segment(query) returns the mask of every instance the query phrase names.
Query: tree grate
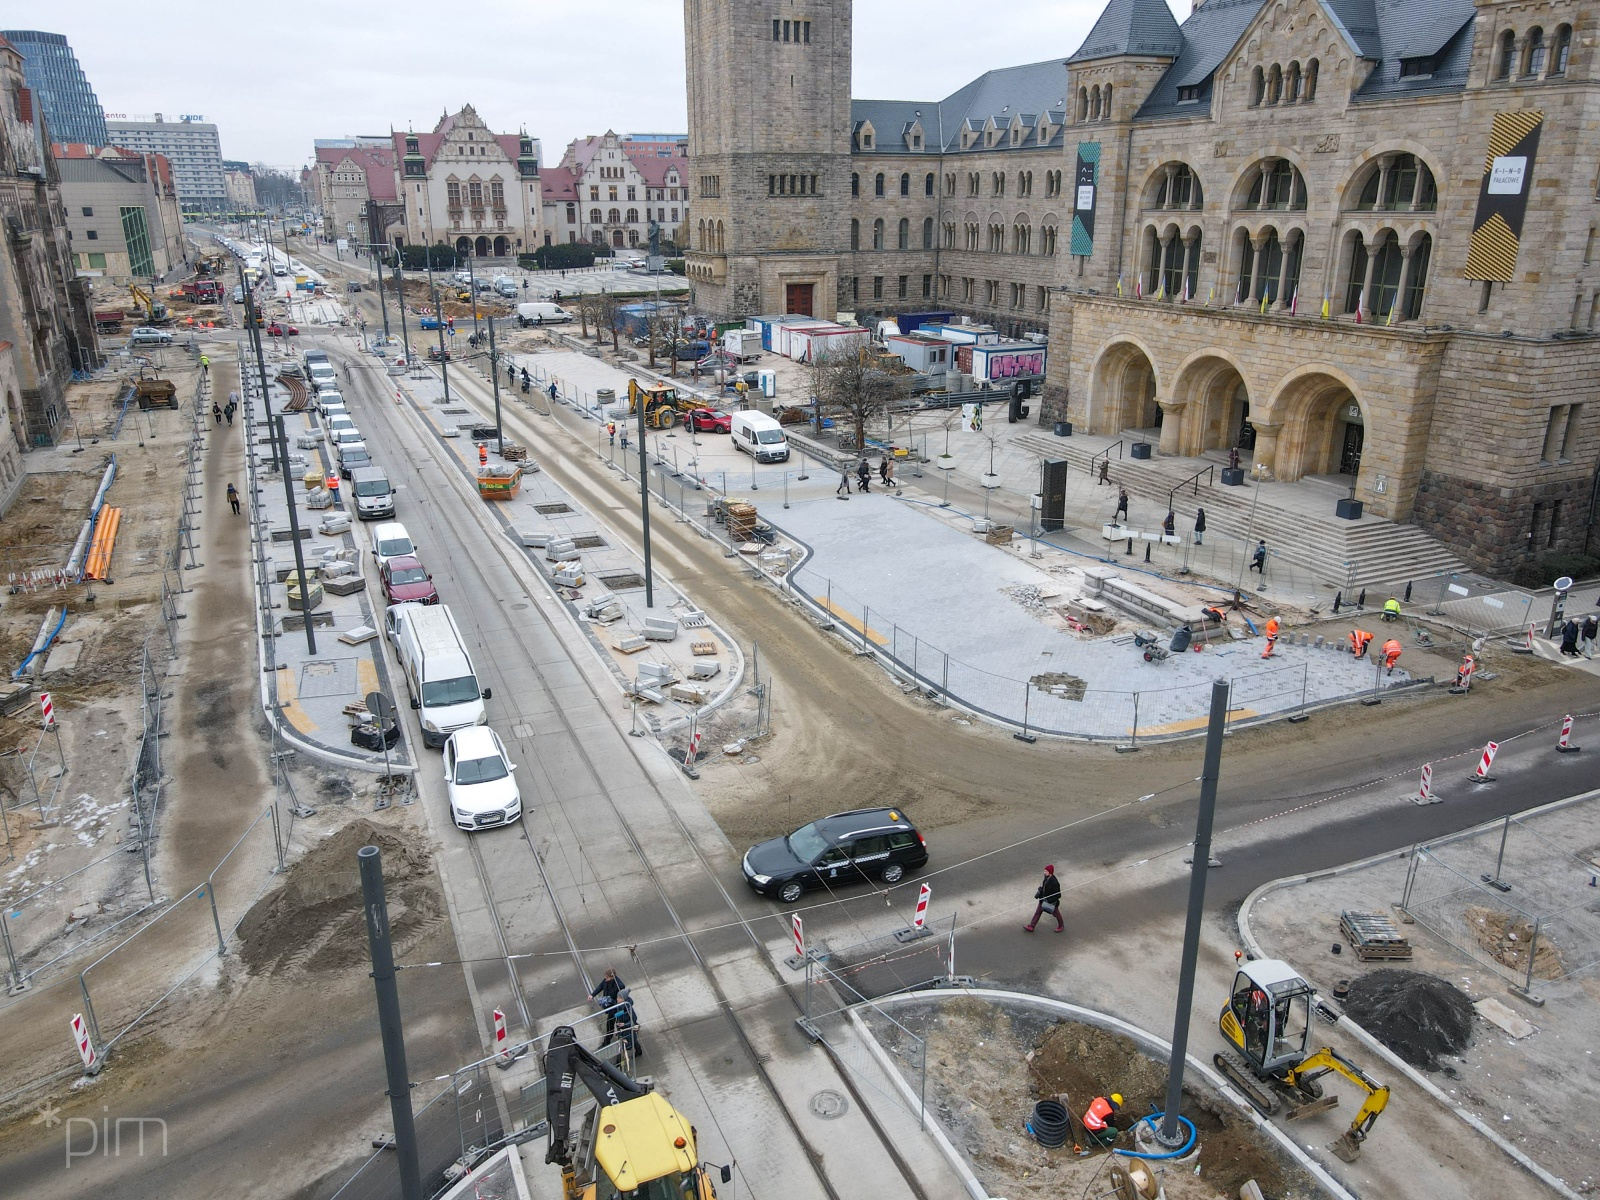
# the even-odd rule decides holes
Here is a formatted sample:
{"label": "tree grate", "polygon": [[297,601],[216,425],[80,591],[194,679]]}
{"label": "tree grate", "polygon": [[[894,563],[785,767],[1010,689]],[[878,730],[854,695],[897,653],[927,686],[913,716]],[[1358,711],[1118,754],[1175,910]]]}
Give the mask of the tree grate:
{"label": "tree grate", "polygon": [[542,515],[553,515],[567,513],[573,511],[569,505],[559,502],[536,504],[533,508]]}

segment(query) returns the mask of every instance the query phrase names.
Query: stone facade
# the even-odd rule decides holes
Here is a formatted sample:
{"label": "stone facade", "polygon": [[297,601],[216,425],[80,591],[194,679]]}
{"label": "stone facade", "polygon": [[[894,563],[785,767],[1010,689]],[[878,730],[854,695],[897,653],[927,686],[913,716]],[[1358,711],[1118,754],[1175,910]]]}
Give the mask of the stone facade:
{"label": "stone facade", "polygon": [[662,240],[682,243],[689,223],[689,178],[681,145],[655,142],[637,144],[610,131],[602,135],[573,140],[556,168],[547,168],[542,174],[543,222],[546,242],[585,242],[621,249],[647,250],[650,223],[658,224]]}
{"label": "stone facade", "polygon": [[169,165],[161,155],[138,155],[112,147],[97,150],[74,144],[53,147],[76,269],[82,275],[100,280],[102,300],[135,279],[159,284],[185,274],[188,260],[182,212]]}
{"label": "stone facade", "polygon": [[514,257],[542,245],[539,152],[537,142],[524,134],[493,134],[470,104],[457,113],[444,115],[430,134],[394,133],[396,196],[404,211],[403,241],[417,245],[443,242],[463,253],[470,251],[477,257]]}
{"label": "stone facade", "polygon": [[[689,0],[691,176],[728,194],[695,203],[716,220],[714,251],[690,256],[696,303],[718,315],[790,309],[775,279],[822,263],[838,282],[838,307],[867,317],[934,305],[1019,333],[1048,329],[1051,356],[1041,416],[1102,433],[1145,430],[1165,454],[1200,456],[1239,446],[1256,477],[1344,476],[1373,514],[1413,521],[1482,566],[1505,571],[1531,554],[1588,549],[1600,430],[1593,380],[1600,365],[1600,275],[1596,255],[1600,104],[1594,31],[1600,7],[1575,0],[1402,1],[1363,22],[1353,0],[1205,0],[1180,28],[1160,0],[1113,0],[1082,47],[1067,59],[990,72],[941,102],[854,101],[844,170],[855,179],[812,196],[816,220],[787,226],[765,193],[766,172],[814,147],[848,80],[849,3],[813,13],[812,44],[831,48],[825,62],[776,44],[754,15]],[[1496,114],[1542,113],[1520,235],[1494,273],[1466,266]],[[785,91],[789,76],[768,60],[789,51],[819,94],[779,118],[763,89]],[[1092,234],[1074,224],[1081,164],[1093,171]]]}

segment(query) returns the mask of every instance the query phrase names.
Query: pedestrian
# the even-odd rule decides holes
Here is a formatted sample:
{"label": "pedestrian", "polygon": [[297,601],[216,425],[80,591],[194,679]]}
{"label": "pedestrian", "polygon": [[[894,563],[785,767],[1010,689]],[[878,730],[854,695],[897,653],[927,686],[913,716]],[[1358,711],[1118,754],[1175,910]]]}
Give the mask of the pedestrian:
{"label": "pedestrian", "polygon": [[620,430],[621,448],[625,455],[629,445],[627,428],[625,424]]}
{"label": "pedestrian", "polygon": [[240,515],[241,509],[240,496],[234,484],[230,482],[227,487],[226,492],[227,499],[235,515]]}
{"label": "pedestrian", "polygon": [[559,398],[557,385],[553,380],[548,389],[550,400],[555,403]]}
{"label": "pedestrian", "polygon": [[839,482],[836,488],[836,498],[848,499],[851,493],[850,480],[850,476],[848,470],[841,468]]}
{"label": "pedestrian", "polygon": [[1562,627],[1561,634],[1562,639],[1560,650],[1563,655],[1569,657],[1579,657],[1577,643],[1581,628],[1575,619],[1569,618]]}
{"label": "pedestrian", "polygon": [[209,367],[209,357],[202,353],[199,360],[202,373],[208,373]]}
{"label": "pedestrian", "polygon": [[1170,508],[1163,522],[1163,532],[1165,536],[1170,538],[1175,536],[1175,511]]}
{"label": "pedestrian", "polygon": [[887,454],[880,459],[878,470],[879,478],[882,485],[887,486],[889,475],[889,459]]}
{"label": "pedestrian", "polygon": [[607,426],[607,430],[611,445],[615,447],[617,429],[615,422],[608,422]]}
{"label": "pedestrian", "polygon": [[1402,645],[1399,640],[1392,637],[1384,643],[1382,648],[1386,675],[1392,675],[1394,668],[1402,654]]}
{"label": "pedestrian", "polygon": [[1203,544],[1203,535],[1206,529],[1206,516],[1203,507],[1196,510],[1193,537],[1194,545],[1199,546]]}
{"label": "pedestrian", "polygon": [[1474,659],[1472,653],[1466,653],[1455,677],[1454,687],[1465,689],[1470,687],[1470,682],[1475,666]]}
{"label": "pedestrian", "polygon": [[606,1012],[607,1020],[604,1044],[609,1044],[613,1039],[613,1035],[618,1019],[619,997],[626,989],[626,985],[617,975],[614,968],[607,967],[602,979],[589,993],[599,1007]]}
{"label": "pedestrian", "polygon": [[1110,483],[1109,476],[1109,458],[1100,461],[1099,468],[1097,486]]}
{"label": "pedestrian", "polygon": [[638,1021],[636,1011],[628,988],[624,987],[618,991],[618,1003],[614,1011],[616,1019],[615,1026],[616,1040],[623,1045],[634,1058],[642,1057],[645,1053],[638,1036]]}
{"label": "pedestrian", "polygon": [[1054,865],[1045,865],[1043,881],[1035,893],[1037,904],[1032,920],[1023,928],[1027,932],[1033,932],[1041,915],[1048,914],[1054,916],[1057,922],[1056,932],[1064,932],[1064,921],[1060,910],[1061,886],[1055,875]]}
{"label": "pedestrian", "polygon": [[509,361],[507,366],[508,372],[508,377],[507,386],[514,386],[516,382],[516,365]]}
{"label": "pedestrian", "polygon": [[883,482],[885,486],[892,486],[898,491],[899,486],[895,476],[895,467],[892,459],[885,460],[885,467],[883,475]]}
{"label": "pedestrian", "polygon": [[1595,644],[1600,635],[1600,619],[1592,613],[1583,621],[1580,632],[1580,646],[1585,658],[1593,659]]}
{"label": "pedestrian", "polygon": [[870,492],[870,485],[871,471],[867,461],[864,456],[859,462],[856,471],[858,490],[864,494]]}
{"label": "pedestrian", "polygon": [[1125,488],[1119,488],[1119,491],[1115,518],[1120,521],[1128,516],[1129,506],[1129,499],[1128,494]]}
{"label": "pedestrian", "polygon": [[229,426],[232,427],[235,410],[235,406],[231,401],[224,409],[224,415]]}
{"label": "pedestrian", "polygon": [[1280,632],[1280,623],[1278,617],[1275,615],[1270,617],[1265,626],[1266,646],[1261,656],[1263,659],[1273,657],[1276,642]]}
{"label": "pedestrian", "polygon": [[1264,580],[1264,569],[1267,553],[1267,549],[1264,540],[1258,540],[1257,546],[1253,552],[1248,569],[1259,572]]}
{"label": "pedestrian", "polygon": [[1228,455],[1229,457],[1229,470],[1239,470],[1240,457],[1238,449],[1235,447],[1229,449]]}
{"label": "pedestrian", "polygon": [[219,403],[214,401],[212,411],[215,423],[220,425],[223,418],[222,410]]}

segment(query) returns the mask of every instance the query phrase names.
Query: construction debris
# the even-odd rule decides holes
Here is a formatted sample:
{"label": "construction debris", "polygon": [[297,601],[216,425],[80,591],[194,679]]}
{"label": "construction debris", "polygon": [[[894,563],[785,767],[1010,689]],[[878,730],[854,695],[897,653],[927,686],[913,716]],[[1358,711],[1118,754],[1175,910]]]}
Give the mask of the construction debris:
{"label": "construction debris", "polygon": [[1475,1011],[1469,998],[1452,984],[1435,976],[1409,970],[1381,969],[1353,981],[1345,1007],[1346,1014],[1411,1065],[1430,1071],[1438,1070],[1440,1056],[1459,1056],[1471,1043]]}

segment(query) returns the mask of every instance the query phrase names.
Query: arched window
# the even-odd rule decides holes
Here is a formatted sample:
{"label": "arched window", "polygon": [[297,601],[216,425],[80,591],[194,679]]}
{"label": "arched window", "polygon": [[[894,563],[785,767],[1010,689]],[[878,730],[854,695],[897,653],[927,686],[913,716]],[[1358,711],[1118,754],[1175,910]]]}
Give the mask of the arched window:
{"label": "arched window", "polygon": [[1362,184],[1355,207],[1359,210],[1381,210],[1434,211],[1437,206],[1436,181],[1430,169],[1412,154],[1400,154],[1391,157],[1386,170],[1382,163],[1374,165]]}
{"label": "arched window", "polygon": [[1262,68],[1258,66],[1252,70],[1249,106],[1254,107],[1262,105],[1265,95],[1265,74]]}
{"label": "arched window", "polygon": [[1425,233],[1413,246],[1408,272],[1404,284],[1401,312],[1402,319],[1415,320],[1421,317],[1431,253],[1431,236]]}
{"label": "arched window", "polygon": [[1078,95],[1077,118],[1080,123],[1088,121],[1089,105],[1089,94],[1086,87],[1080,87]]}
{"label": "arched window", "polygon": [[725,253],[724,230],[723,222],[719,219],[716,224],[716,231],[717,253],[721,254]]}
{"label": "arched window", "polygon": [[608,210],[608,223],[613,225],[620,224],[620,210],[613,208]]}
{"label": "arched window", "polygon": [[1041,229],[1041,255],[1052,257],[1057,254],[1058,244],[1058,229],[1052,225],[1043,225]]}
{"label": "arched window", "polygon": [[1110,120],[1112,115],[1112,85],[1106,84],[1104,90],[1102,113],[1105,120]]}
{"label": "arched window", "polygon": [[850,249],[857,252],[860,248],[860,221],[857,219],[852,219],[850,223]]}
{"label": "arched window", "polygon": [[1171,172],[1160,177],[1152,207],[1159,209],[1198,209],[1202,207],[1203,200],[1200,182],[1187,164],[1178,164]]}
{"label": "arched window", "polygon": [[1543,32],[1540,27],[1534,27],[1529,31],[1525,45],[1523,75],[1528,76],[1537,76],[1543,72],[1546,54],[1546,49]]}
{"label": "arched window", "polygon": [[626,221],[631,224],[639,222],[638,210],[630,207],[627,211]]}
{"label": "arched window", "polygon": [[910,177],[909,173],[902,173],[900,180],[900,196],[909,196],[910,192]]}
{"label": "arched window", "polygon": [[1562,25],[1557,28],[1554,40],[1549,75],[1554,76],[1562,76],[1566,73],[1571,43],[1572,31],[1570,25]]}
{"label": "arched window", "polygon": [[603,219],[602,211],[597,208],[591,209],[590,218],[591,224],[598,225],[602,223]]}
{"label": "arched window", "polygon": [[908,250],[910,246],[910,230],[909,219],[904,217],[899,220],[897,234],[897,247],[901,250]]}
{"label": "arched window", "polygon": [[1285,77],[1285,103],[1298,103],[1301,90],[1301,70],[1298,63],[1291,63]]}
{"label": "arched window", "polygon": [[1279,66],[1275,63],[1268,73],[1267,77],[1265,103],[1269,105],[1275,105],[1279,103],[1282,95],[1282,74]]}
{"label": "arched window", "polygon": [[1096,121],[1100,119],[1102,110],[1101,103],[1101,90],[1098,84],[1091,89],[1090,102],[1090,119]]}
{"label": "arched window", "polygon": [[881,172],[875,175],[875,195],[881,197],[885,195],[885,175]]}
{"label": "arched window", "polygon": [[924,182],[924,196],[931,197],[935,195],[935,177],[934,173],[930,172],[926,174]]}
{"label": "arched window", "polygon": [[1306,191],[1303,178],[1295,167],[1286,160],[1276,159],[1264,165],[1254,181],[1249,195],[1248,206],[1260,209],[1281,209],[1302,210],[1306,209]]}
{"label": "arched window", "polygon": [[1020,223],[1013,228],[1013,248],[1015,253],[1021,255],[1031,254],[1031,226]]}
{"label": "arched window", "polygon": [[851,196],[860,196],[860,177],[859,173],[852,173],[851,178]]}
{"label": "arched window", "polygon": [[880,218],[874,221],[873,230],[873,250],[884,250],[884,220]]}
{"label": "arched window", "polygon": [[993,194],[997,196],[1004,196],[1006,188],[1006,177],[1004,172],[994,172],[992,176]]}
{"label": "arched window", "polygon": [[1506,30],[1500,37],[1496,68],[1496,78],[1502,80],[1510,78],[1514,68],[1516,55],[1515,36],[1514,31]]}
{"label": "arched window", "polygon": [[1316,89],[1319,71],[1319,60],[1313,58],[1307,63],[1303,78],[1301,103],[1311,103],[1315,98]]}
{"label": "arched window", "polygon": [[922,233],[922,248],[926,250],[930,250],[934,248],[934,219],[930,217],[924,219]]}
{"label": "arched window", "polygon": [[954,222],[946,222],[943,227],[943,247],[947,249],[954,249],[956,240],[956,226]]}

